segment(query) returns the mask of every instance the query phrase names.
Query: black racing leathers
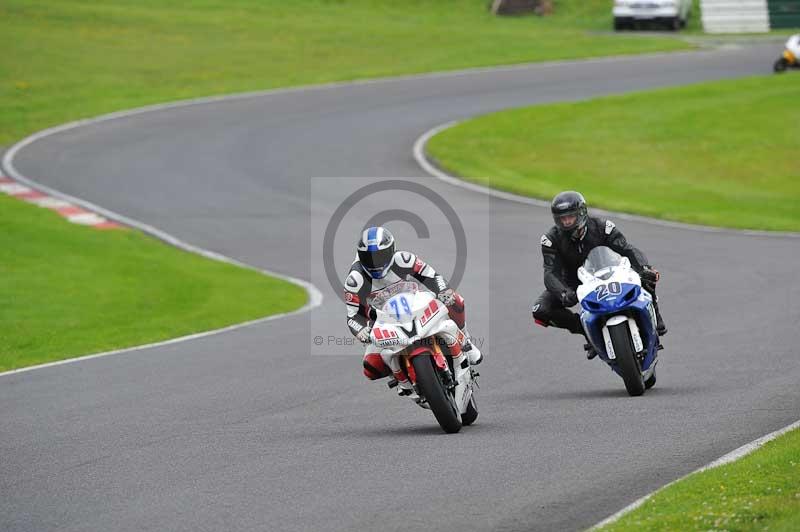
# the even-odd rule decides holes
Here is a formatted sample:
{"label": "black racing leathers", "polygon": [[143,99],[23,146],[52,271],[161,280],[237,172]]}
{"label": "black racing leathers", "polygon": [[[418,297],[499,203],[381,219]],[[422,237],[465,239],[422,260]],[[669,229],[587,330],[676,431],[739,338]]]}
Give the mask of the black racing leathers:
{"label": "black racing leathers", "polygon": [[590,251],[594,248],[600,246],[607,246],[619,254],[629,259],[632,267],[640,274],[644,266],[649,264],[646,257],[640,250],[628,243],[624,236],[611,221],[594,217],[588,217],[585,234],[581,240],[574,240],[568,236],[562,234],[554,225],[541,239],[541,245],[544,262],[544,282],[547,290],[558,296],[569,288],[576,289],[579,284],[577,273],[578,268],[583,265]]}
{"label": "black racing leathers", "polygon": [[[576,334],[582,334],[582,326],[578,315],[565,307],[565,293],[576,289],[579,284],[577,273],[578,268],[583,265],[590,251],[597,246],[606,246],[630,260],[631,266],[637,273],[641,273],[644,267],[649,264],[645,255],[637,248],[631,245],[610,220],[590,216],[587,221],[585,233],[581,239],[574,239],[562,233],[554,226],[541,237],[541,248],[543,256],[544,282],[546,289],[535,303],[532,310],[534,319],[542,325],[550,325],[567,329]],[[655,299],[655,286],[644,286],[651,292]]]}

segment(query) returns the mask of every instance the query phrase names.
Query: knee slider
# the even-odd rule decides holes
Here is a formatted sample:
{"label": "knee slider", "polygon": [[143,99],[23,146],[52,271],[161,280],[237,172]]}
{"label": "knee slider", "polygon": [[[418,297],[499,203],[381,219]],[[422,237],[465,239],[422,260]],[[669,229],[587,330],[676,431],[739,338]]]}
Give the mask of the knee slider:
{"label": "knee slider", "polygon": [[532,308],[532,316],[536,324],[540,325],[544,327],[549,327],[550,318],[549,313],[545,312],[541,304],[537,303]]}
{"label": "knee slider", "polygon": [[377,353],[373,353],[365,356],[363,360],[363,372],[366,377],[371,380],[379,379],[390,375],[391,371],[385,364],[382,357]]}

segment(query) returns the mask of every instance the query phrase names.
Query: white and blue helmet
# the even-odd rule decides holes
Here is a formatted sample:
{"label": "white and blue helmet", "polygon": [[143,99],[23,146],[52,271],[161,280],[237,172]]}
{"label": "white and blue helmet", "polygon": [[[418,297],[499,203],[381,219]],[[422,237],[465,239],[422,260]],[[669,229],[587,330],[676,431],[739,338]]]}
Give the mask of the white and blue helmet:
{"label": "white and blue helmet", "polygon": [[377,279],[382,278],[387,274],[392,263],[395,252],[395,240],[392,234],[386,229],[382,227],[371,227],[363,231],[357,246],[357,252],[359,261],[363,269],[373,278]]}

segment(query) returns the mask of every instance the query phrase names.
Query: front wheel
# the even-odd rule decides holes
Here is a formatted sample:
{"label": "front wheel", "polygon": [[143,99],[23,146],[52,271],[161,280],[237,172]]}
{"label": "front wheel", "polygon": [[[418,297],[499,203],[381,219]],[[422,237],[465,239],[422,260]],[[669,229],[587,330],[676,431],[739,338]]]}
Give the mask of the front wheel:
{"label": "front wheel", "polygon": [[609,327],[609,335],[613,345],[616,358],[626,389],[631,396],[640,396],[644,393],[645,388],[640,367],[634,351],[628,323],[626,321],[619,324]]}
{"label": "front wheel", "polygon": [[427,401],[430,408],[441,427],[447,433],[458,433],[462,426],[462,421],[455,404],[455,400],[452,394],[445,386],[442,380],[441,375],[431,356],[420,355],[412,358],[412,363],[416,376],[416,383],[421,394]]}
{"label": "front wheel", "polygon": [[779,73],[783,72],[787,69],[788,65],[788,63],[786,59],[782,57],[776,61],[773,67],[774,72]]}

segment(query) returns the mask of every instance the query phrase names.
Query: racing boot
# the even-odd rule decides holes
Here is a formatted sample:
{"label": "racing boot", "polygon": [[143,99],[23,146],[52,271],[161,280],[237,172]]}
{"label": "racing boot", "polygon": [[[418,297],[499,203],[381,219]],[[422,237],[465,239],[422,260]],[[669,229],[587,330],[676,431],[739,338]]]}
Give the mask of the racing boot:
{"label": "racing boot", "polygon": [[584,349],[586,353],[587,360],[591,360],[597,356],[597,353],[595,349],[591,343],[588,343],[584,344]]}
{"label": "racing boot", "polygon": [[382,355],[385,364],[392,370],[393,378],[389,384],[390,388],[397,386],[398,396],[408,396],[413,397],[417,396],[413,387],[403,370],[401,369],[399,361],[396,356],[388,355]]}
{"label": "racing boot", "polygon": [[398,381],[398,396],[410,396],[414,394],[413,385],[407,380],[402,381]]}
{"label": "racing boot", "polygon": [[656,316],[656,331],[659,337],[664,336],[668,331],[667,327],[666,327],[660,312],[658,303],[654,301],[654,309]]}
{"label": "racing boot", "polygon": [[462,351],[467,357],[471,366],[480,364],[483,360],[483,356],[481,352],[476,345],[472,343],[470,336],[466,328],[463,330],[464,334],[464,341],[462,345]]}
{"label": "racing boot", "polygon": [[413,386],[410,382],[401,371],[397,373],[394,373],[394,379],[396,383],[397,391],[399,396],[410,396],[415,394]]}
{"label": "racing boot", "polygon": [[659,336],[664,336],[667,332],[667,328],[661,315],[659,307],[659,299],[655,291],[655,285],[649,285],[645,286],[643,283],[643,287],[652,295],[653,301],[653,306],[654,312],[656,316],[656,331]]}

